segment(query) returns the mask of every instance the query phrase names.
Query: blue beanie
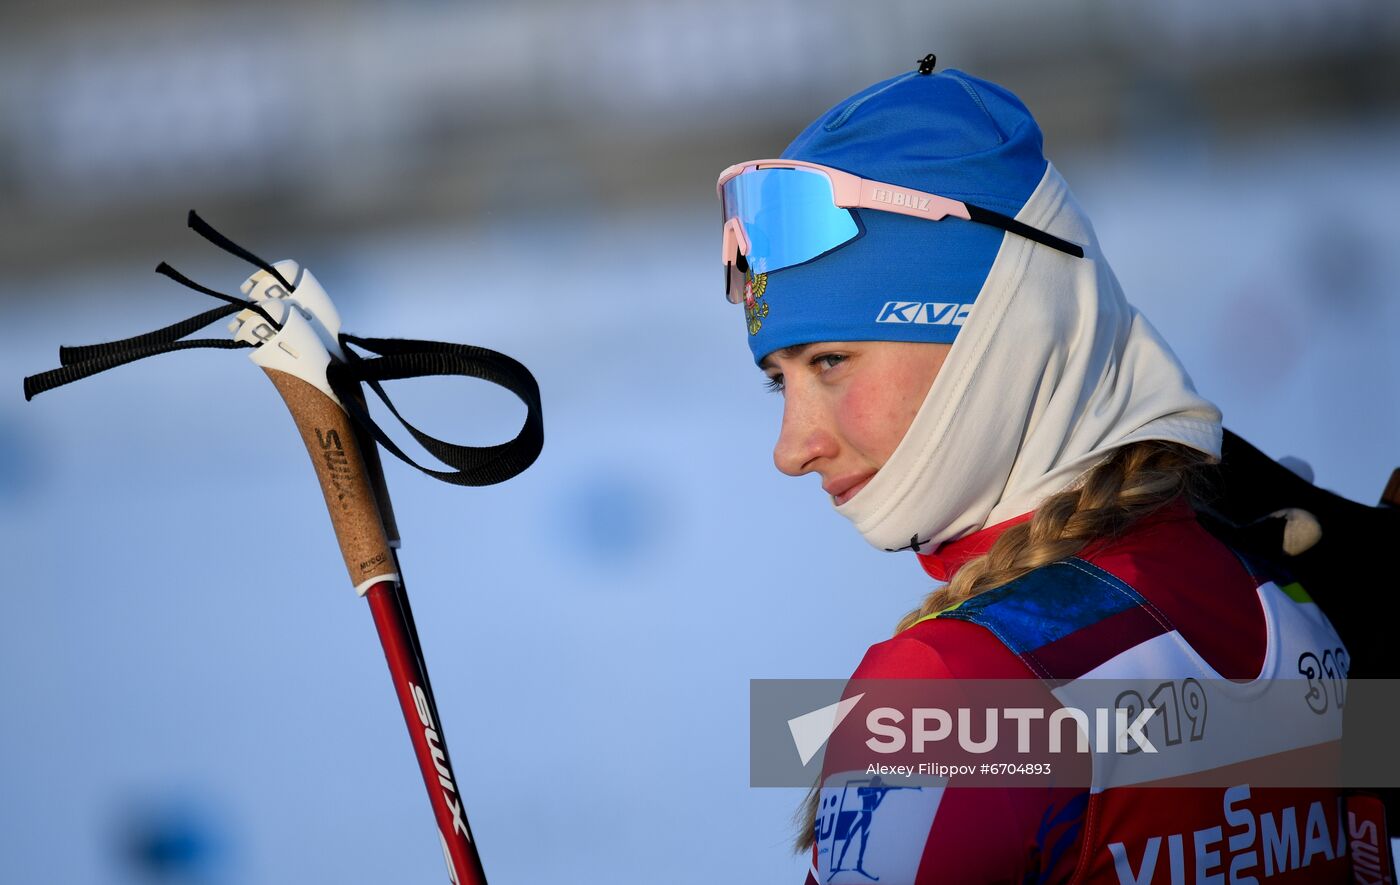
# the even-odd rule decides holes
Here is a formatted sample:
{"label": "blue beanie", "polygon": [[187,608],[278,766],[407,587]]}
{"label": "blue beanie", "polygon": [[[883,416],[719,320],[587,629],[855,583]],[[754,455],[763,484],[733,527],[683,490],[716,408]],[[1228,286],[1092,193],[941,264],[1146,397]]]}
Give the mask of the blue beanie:
{"label": "blue beanie", "polygon": [[[861,232],[854,240],[805,264],[774,271],[753,280],[752,290],[767,306],[749,320],[750,346],[756,361],[780,348],[820,341],[892,340],[951,343],[988,275],[1005,233],[996,227],[950,217],[936,222],[884,211],[854,210]],[[829,166],[866,178],[963,200],[1014,218],[1034,191],[1046,171],[1041,132],[1027,108],[1008,90],[951,68],[936,74],[907,73],[874,85],[841,102],[805,129],[781,156]]]}

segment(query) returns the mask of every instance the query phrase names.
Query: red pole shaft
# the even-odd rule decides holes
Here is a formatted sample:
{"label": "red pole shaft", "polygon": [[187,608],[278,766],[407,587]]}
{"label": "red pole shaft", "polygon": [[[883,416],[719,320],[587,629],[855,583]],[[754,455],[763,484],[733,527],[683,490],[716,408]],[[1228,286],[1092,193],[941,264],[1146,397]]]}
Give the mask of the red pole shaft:
{"label": "red pole shaft", "polygon": [[447,752],[442,728],[434,713],[437,708],[430,692],[425,666],[418,651],[418,642],[406,617],[394,581],[383,581],[372,586],[366,593],[400,704],[435,816],[451,881],[457,885],[486,885],[486,878],[470,830]]}

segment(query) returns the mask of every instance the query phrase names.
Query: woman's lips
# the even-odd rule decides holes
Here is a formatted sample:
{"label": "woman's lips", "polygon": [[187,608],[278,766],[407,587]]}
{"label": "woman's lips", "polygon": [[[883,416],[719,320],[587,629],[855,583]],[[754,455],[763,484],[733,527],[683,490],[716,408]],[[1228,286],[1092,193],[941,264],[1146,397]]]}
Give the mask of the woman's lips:
{"label": "woman's lips", "polygon": [[846,490],[832,496],[835,506],[841,506],[855,496],[870,480],[874,474],[870,474],[861,479],[853,485],[846,488]]}

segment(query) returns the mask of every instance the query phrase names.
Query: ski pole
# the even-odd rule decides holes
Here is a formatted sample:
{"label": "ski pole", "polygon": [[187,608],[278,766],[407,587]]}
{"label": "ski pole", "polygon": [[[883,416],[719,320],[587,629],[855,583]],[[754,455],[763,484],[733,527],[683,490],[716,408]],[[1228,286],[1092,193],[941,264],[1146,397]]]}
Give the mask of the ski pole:
{"label": "ski pole", "polygon": [[[60,368],[24,379],[25,398],[144,357],[191,348],[251,348],[250,360],[261,367],[285,402],[310,456],[352,585],[368,602],[432,808],[450,881],[456,885],[484,885],[486,880],[453,769],[397,556],[398,535],[377,446],[435,478],[460,485],[487,485],[503,481],[526,469],[537,457],[543,442],[538,385],[525,367],[509,357],[483,348],[420,340],[360,338],[341,332],[339,312],[311,272],[288,260],[271,265],[224,237],[191,211],[189,225],[208,240],[259,267],[240,287],[246,298],[227,295],[193,282],[162,262],[156,271],[227,304],[150,333],[104,344],[60,348]],[[401,417],[379,382],[426,375],[465,375],[493,382],[514,392],[527,406],[527,419],[514,440],[488,447],[457,446],[428,436]],[[362,385],[367,385],[423,447],[451,470],[423,468],[404,453],[370,416]],[[194,330],[236,313],[228,325],[234,340],[184,340]],[[379,355],[373,359],[358,355],[352,345]]]}
{"label": "ski pole", "polygon": [[446,751],[446,744],[428,683],[426,667],[416,633],[408,617],[397,560],[387,536],[371,476],[348,412],[333,392],[314,383],[318,373],[322,377],[330,359],[305,317],[289,309],[280,329],[263,339],[270,330],[249,310],[242,325],[257,324],[250,332],[242,327],[235,336],[248,334],[264,340],[250,358],[263,368],[285,402],[311,457],[351,581],[360,595],[367,597],[432,807],[451,881],[460,885],[485,883],[485,876],[466,819]]}

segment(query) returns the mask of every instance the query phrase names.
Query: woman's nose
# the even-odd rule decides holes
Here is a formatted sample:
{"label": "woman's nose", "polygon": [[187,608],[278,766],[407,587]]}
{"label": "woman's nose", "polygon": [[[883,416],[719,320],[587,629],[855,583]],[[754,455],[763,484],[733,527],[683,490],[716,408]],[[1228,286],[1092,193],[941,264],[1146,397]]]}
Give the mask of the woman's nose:
{"label": "woman's nose", "polygon": [[783,417],[779,436],[774,449],[774,462],[777,469],[790,476],[799,476],[814,470],[813,462],[822,457],[832,457],[836,454],[837,446],[835,438],[822,419],[820,407],[790,388],[785,395]]}

